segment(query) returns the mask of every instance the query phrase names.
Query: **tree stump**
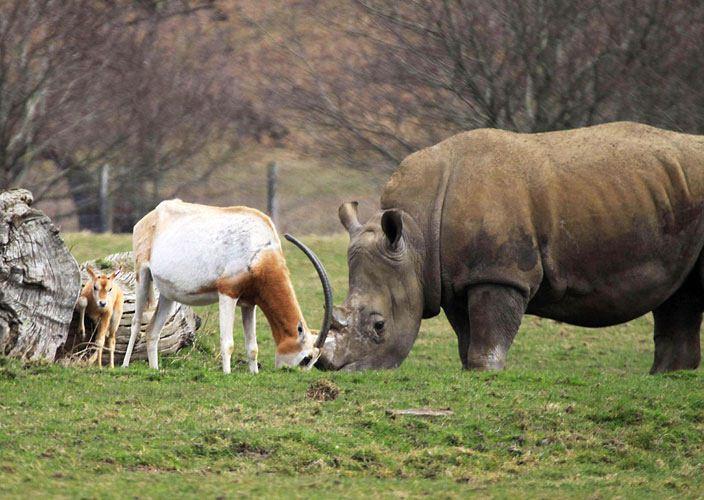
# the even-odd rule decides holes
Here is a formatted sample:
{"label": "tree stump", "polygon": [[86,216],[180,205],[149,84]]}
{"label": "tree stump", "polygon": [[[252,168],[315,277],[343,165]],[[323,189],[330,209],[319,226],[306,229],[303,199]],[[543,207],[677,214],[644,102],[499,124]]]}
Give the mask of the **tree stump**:
{"label": "tree stump", "polygon": [[[135,279],[133,271],[134,262],[132,252],[124,252],[110,255],[101,259],[86,262],[81,265],[81,283],[88,281],[87,265],[106,273],[119,269],[120,273],[115,279],[124,292],[124,310],[117,333],[115,356],[116,364],[121,363],[127,347],[135,305]],[[200,319],[190,307],[176,303],[173,312],[161,332],[158,348],[159,354],[169,354],[174,353],[183,347],[192,344],[195,337],[195,332],[200,325]],[[95,326],[86,315],[86,341],[82,340],[78,331],[78,316],[76,312],[70,326],[67,340],[65,346],[58,355],[58,359],[86,359],[92,352],[92,345],[91,341],[94,336]],[[132,360],[147,359],[146,348],[146,328],[153,315],[156,304],[156,299],[154,304],[143,313],[141,330],[133,351]],[[155,290],[155,297],[158,301],[158,290]],[[103,359],[108,363],[108,357],[104,354]]]}
{"label": "tree stump", "polygon": [[31,360],[54,360],[57,351],[66,341],[75,303],[80,291],[79,266],[64,244],[51,220],[40,211],[31,207],[33,196],[29,191],[22,189],[0,192],[0,354]]}

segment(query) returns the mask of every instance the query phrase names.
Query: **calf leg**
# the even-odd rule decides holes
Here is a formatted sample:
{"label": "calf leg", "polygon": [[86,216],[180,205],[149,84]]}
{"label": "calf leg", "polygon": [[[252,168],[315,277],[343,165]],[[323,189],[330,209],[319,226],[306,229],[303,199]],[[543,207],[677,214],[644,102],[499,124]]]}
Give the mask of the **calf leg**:
{"label": "calf leg", "polygon": [[470,332],[467,365],[468,369],[491,370],[498,370],[504,367],[507,353],[519,328],[526,306],[526,299],[518,290],[512,287],[497,285],[478,285],[469,289],[468,296],[469,322]]}
{"label": "calf leg", "polygon": [[114,307],[112,315],[110,321],[109,333],[108,338],[108,346],[110,354],[110,368],[114,368],[114,357],[115,351],[116,337],[123,311],[122,310],[123,306],[122,302],[118,302]]}
{"label": "calf leg", "polygon": [[700,328],[702,320],[702,310],[700,298],[693,290],[689,290],[683,287],[653,312],[655,322],[654,335],[655,351],[653,364],[650,371],[651,374],[684,369],[695,369],[699,366],[701,358],[700,343]]}
{"label": "calf leg", "polygon": [[233,326],[235,315],[235,308],[237,303],[237,299],[224,294],[219,294],[219,317],[220,335],[221,355],[223,372],[227,374],[231,373],[231,355],[234,349],[233,332]]}
{"label": "calf leg", "polygon": [[115,348],[116,340],[116,336],[114,333],[108,338],[109,358],[109,364],[110,368],[114,368],[114,360]]}
{"label": "calf leg", "polygon": [[81,340],[85,340],[86,335],[85,326],[85,313],[87,306],[88,301],[86,297],[80,296],[77,301],[76,305],[79,311],[79,331],[81,336]]}
{"label": "calf leg", "polygon": [[158,342],[160,335],[162,329],[171,314],[174,302],[161,295],[160,295],[154,315],[147,329],[147,353],[150,368],[158,369]]}
{"label": "calf leg", "polygon": [[102,358],[103,350],[107,333],[109,329],[109,318],[102,316],[98,319],[99,323],[98,330],[96,338],[96,350],[94,354],[91,358],[89,362],[91,363],[95,362],[99,368],[102,368]]}
{"label": "calf leg", "polygon": [[254,374],[258,373],[258,364],[257,360],[258,354],[258,348],[256,336],[256,314],[255,306],[242,306],[241,309],[243,317],[243,325],[246,351],[247,353],[250,372]]}

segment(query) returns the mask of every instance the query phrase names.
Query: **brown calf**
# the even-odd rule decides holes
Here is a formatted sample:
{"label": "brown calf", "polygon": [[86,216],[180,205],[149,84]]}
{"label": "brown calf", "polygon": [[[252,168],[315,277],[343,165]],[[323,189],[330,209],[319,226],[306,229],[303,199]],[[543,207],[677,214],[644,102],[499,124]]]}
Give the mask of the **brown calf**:
{"label": "brown calf", "polygon": [[97,326],[96,351],[89,359],[90,364],[97,361],[97,366],[102,367],[102,353],[107,336],[108,347],[110,354],[110,367],[114,369],[114,355],[116,339],[116,333],[122,316],[124,297],[120,286],[113,280],[120,272],[115,270],[111,275],[97,274],[92,267],[87,267],[90,278],[83,288],[77,303],[80,315],[79,328],[82,339],[85,339],[85,312]]}

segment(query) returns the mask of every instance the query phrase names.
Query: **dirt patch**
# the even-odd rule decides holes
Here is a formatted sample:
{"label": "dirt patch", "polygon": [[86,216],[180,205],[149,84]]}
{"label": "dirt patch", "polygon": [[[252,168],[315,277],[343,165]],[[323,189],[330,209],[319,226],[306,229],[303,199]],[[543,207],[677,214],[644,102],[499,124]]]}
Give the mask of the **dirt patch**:
{"label": "dirt patch", "polygon": [[262,447],[257,446],[244,442],[233,442],[230,448],[233,453],[239,455],[244,456],[255,459],[264,459],[269,457],[271,453],[270,451]]}
{"label": "dirt patch", "polygon": [[168,472],[174,472],[176,469],[173,467],[160,467],[152,465],[146,464],[140,464],[135,466],[129,467],[127,470],[134,472],[141,472],[145,473],[156,474]]}
{"label": "dirt patch", "polygon": [[333,383],[329,380],[321,379],[311,384],[306,392],[306,396],[311,399],[318,401],[331,401],[336,399],[340,393],[340,389]]}

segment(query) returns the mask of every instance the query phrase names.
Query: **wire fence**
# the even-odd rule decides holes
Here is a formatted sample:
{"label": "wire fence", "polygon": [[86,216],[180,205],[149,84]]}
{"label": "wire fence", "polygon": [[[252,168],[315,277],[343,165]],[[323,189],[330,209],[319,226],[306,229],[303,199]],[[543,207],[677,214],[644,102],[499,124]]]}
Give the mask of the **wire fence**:
{"label": "wire fence", "polygon": [[[259,159],[234,160],[231,164],[222,166],[204,177],[198,174],[196,167],[189,165],[171,172],[162,180],[156,197],[152,185],[135,192],[123,189],[123,181],[116,190],[111,182],[112,176],[124,175],[114,166],[106,165],[94,172],[96,188],[90,197],[73,197],[69,185],[57,191],[64,194],[50,200],[41,200],[36,204],[65,231],[129,232],[136,221],[162,200],[176,197],[189,202],[220,206],[245,205],[269,214],[280,232],[294,232],[298,234],[331,234],[342,230],[337,215],[338,206],[345,201],[358,200],[362,217],[371,215],[379,206],[379,195],[388,175],[380,172],[363,171],[311,159],[301,160],[287,152],[270,151]],[[145,190],[149,195],[147,200],[143,199]],[[266,156],[281,157],[267,160]]]}

